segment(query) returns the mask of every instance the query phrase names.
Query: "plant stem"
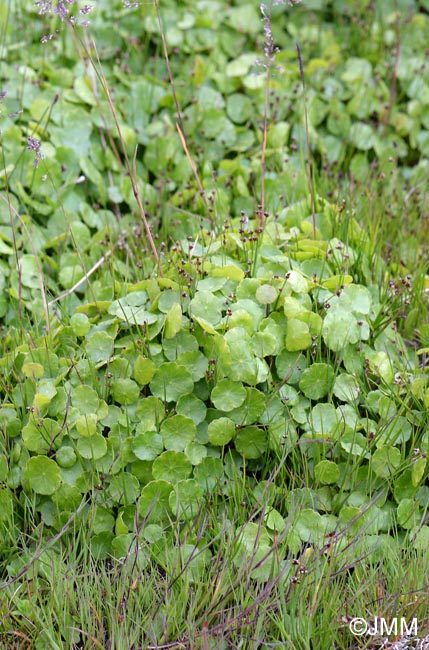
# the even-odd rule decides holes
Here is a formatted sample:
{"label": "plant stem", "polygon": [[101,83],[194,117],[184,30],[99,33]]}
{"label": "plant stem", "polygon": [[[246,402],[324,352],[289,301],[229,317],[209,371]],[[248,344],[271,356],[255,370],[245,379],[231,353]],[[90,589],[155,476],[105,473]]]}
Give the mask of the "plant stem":
{"label": "plant stem", "polygon": [[310,193],[311,206],[313,233],[313,239],[316,239],[315,201],[314,190],[312,175],[311,155],[310,144],[309,129],[306,90],[304,72],[303,61],[300,47],[298,42],[296,42],[296,48],[298,56],[299,65],[302,87],[303,85],[304,101],[304,108],[305,130],[306,138],[307,160],[307,180]]}

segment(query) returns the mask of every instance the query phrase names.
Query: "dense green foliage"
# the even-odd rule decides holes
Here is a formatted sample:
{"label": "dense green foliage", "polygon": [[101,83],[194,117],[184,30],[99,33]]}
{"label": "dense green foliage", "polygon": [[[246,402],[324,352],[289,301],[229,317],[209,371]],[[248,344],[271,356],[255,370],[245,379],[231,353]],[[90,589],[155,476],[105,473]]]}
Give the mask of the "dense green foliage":
{"label": "dense green foliage", "polygon": [[[296,477],[285,481],[284,471],[270,502],[272,529],[283,530],[289,514],[290,544],[295,553],[303,542],[324,543],[324,536],[354,517],[376,493],[380,501],[349,530],[353,536],[358,525],[374,534],[391,529],[397,504],[400,525],[414,530],[419,525],[428,495],[425,483],[428,446],[425,415],[426,383],[392,323],[394,302],[381,287],[353,283],[353,272],[370,270],[365,256],[355,251],[365,249],[364,235],[355,222],[349,224],[348,245],[333,236],[339,214],[326,203],[318,215],[317,240],[307,238],[311,227],[305,202],[293,205],[263,227],[226,225],[221,237],[201,236],[191,243],[186,240],[171,253],[168,275],[119,285],[116,299],[81,304],[67,324],[59,324],[51,333],[19,345],[10,334],[6,339],[10,352],[3,356],[2,369],[13,381],[0,412],[7,437],[3,459],[3,520],[14,510],[14,492],[22,485],[27,495],[35,494],[35,505],[45,524],[59,531],[89,492],[95,491],[89,525],[98,555],[107,556],[118,543],[121,556],[131,540],[136,516],[158,524],[174,515],[187,519],[196,516],[204,494],[219,488],[233,475],[247,477],[250,490],[260,483],[262,470],[291,462]],[[301,517],[315,524],[298,534]],[[305,477],[307,486],[303,492],[297,476]],[[151,513],[152,500],[160,499]],[[298,517],[296,507],[305,508]]]}
{"label": "dense green foliage", "polygon": [[[403,0],[372,3],[306,0],[299,6],[275,6],[264,23],[257,3],[202,0],[196,3],[162,1],[159,17],[152,3],[126,8],[119,2],[97,2],[87,28],[58,22],[25,1],[11,18],[6,2],[0,2],[0,18],[4,23],[0,75],[7,94],[2,99],[0,122],[3,161],[0,202],[0,398],[0,616],[15,589],[31,577],[37,587],[65,579],[70,548],[75,562],[98,568],[101,584],[109,583],[109,567],[134,584],[136,573],[152,586],[138,593],[146,623],[123,638],[111,622],[98,628],[100,648],[113,638],[119,649],[184,639],[189,645],[209,627],[212,641],[239,639],[248,624],[261,642],[280,641],[310,648],[312,617],[301,611],[302,624],[284,625],[309,598],[315,610],[317,598],[304,590],[304,575],[331,585],[321,568],[331,558],[333,576],[365,560],[366,572],[389,555],[400,559],[410,548],[423,553],[428,545],[428,378],[424,363],[429,341],[426,297],[427,203],[424,189],[429,167],[429,77],[423,52],[429,33],[428,3]],[[22,629],[44,647],[74,647],[77,603],[47,637],[36,596],[26,594],[4,617],[7,631]],[[212,597],[191,620],[180,610],[165,624],[174,597],[189,605],[199,582]],[[149,220],[160,261],[153,258],[143,218]],[[258,622],[259,604],[268,603],[270,625]],[[303,53],[306,90],[304,94],[295,40]],[[351,642],[338,621],[338,649]],[[273,30],[273,47],[264,38],[263,24]],[[162,35],[170,54],[166,62]]]}

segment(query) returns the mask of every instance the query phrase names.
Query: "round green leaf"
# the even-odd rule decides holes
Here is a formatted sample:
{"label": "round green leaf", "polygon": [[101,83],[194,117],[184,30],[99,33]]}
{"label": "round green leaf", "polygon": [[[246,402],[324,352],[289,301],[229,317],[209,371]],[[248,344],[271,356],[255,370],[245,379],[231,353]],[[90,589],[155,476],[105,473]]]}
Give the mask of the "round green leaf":
{"label": "round green leaf", "polygon": [[175,362],[168,362],[160,365],[157,370],[150,384],[150,388],[153,395],[158,398],[167,402],[176,401],[183,395],[192,393],[193,389],[193,382],[191,374],[186,368]]}
{"label": "round green leaf", "polygon": [[96,534],[91,537],[89,542],[90,546],[91,553],[94,558],[98,560],[105,560],[112,555],[112,542],[114,538],[113,532],[107,531]]}
{"label": "round green leaf", "polygon": [[206,492],[210,492],[220,486],[224,475],[224,469],[222,461],[218,458],[207,456],[194,469],[194,477]]}
{"label": "round green leaf", "polygon": [[208,359],[203,353],[198,350],[194,350],[192,351],[183,353],[178,357],[177,362],[180,365],[186,368],[190,373],[193,381],[196,382],[200,379],[204,377],[206,372],[208,369]]}
{"label": "round green leaf", "polygon": [[255,326],[255,321],[253,316],[248,312],[242,309],[234,309],[232,315],[228,317],[228,325],[230,329],[237,327],[241,327],[250,335],[254,334]]}
{"label": "round green leaf", "polygon": [[91,324],[87,315],[82,313],[75,313],[70,320],[70,324],[72,328],[74,335],[80,337],[85,336],[89,331],[91,327]]}
{"label": "round green leaf", "polygon": [[425,525],[417,527],[415,535],[413,535],[413,549],[419,551],[426,551],[429,546],[429,526]]}
{"label": "round green leaf", "polygon": [[112,552],[113,557],[120,559],[128,557],[128,556],[135,541],[134,534],[130,533],[125,534],[120,534],[114,537],[111,544]]}
{"label": "round green leaf", "polygon": [[46,454],[53,443],[58,445],[61,441],[62,436],[58,436],[60,429],[59,423],[55,420],[44,418],[36,422],[31,420],[28,422],[22,430],[22,439],[26,448],[31,451],[41,454]]}
{"label": "round green leaf", "polygon": [[62,483],[52,496],[52,502],[56,504],[61,510],[75,511],[79,506],[82,500],[82,495],[79,489],[75,485],[71,485],[67,483]]}
{"label": "round green leaf", "polygon": [[379,448],[375,451],[370,460],[370,464],[371,468],[376,475],[384,479],[388,479],[394,474],[396,469],[401,465],[401,452],[397,447],[388,446]]}
{"label": "round green leaf", "polygon": [[158,303],[158,310],[164,313],[167,314],[172,307],[176,304],[180,304],[180,293],[171,289],[166,289],[168,290],[163,291],[159,298]]}
{"label": "round green leaf", "polygon": [[44,368],[40,363],[29,362],[22,365],[22,371],[25,376],[31,378],[37,379],[43,377],[44,372]]}
{"label": "round green leaf", "polygon": [[286,526],[285,520],[280,513],[276,509],[272,508],[264,517],[264,521],[268,529],[273,530],[280,532],[284,530]]}
{"label": "round green leaf", "polygon": [[355,431],[347,430],[340,436],[340,442],[341,446],[346,452],[352,456],[356,456],[365,458],[369,458],[368,445],[368,439],[360,433]]}
{"label": "round green leaf", "polygon": [[323,338],[326,345],[329,349],[336,352],[341,350],[349,344],[357,343],[361,337],[361,333],[356,318],[353,313],[338,307],[329,311],[323,320],[322,332]]}
{"label": "round green leaf", "polygon": [[246,398],[243,404],[239,407],[228,412],[228,417],[234,421],[238,425],[248,425],[257,422],[264,412],[266,408],[266,395],[257,389],[252,387],[253,388],[246,388]]}
{"label": "round green leaf", "polygon": [[83,437],[78,439],[77,446],[78,451],[83,458],[97,460],[101,458],[106,454],[107,450],[107,443],[105,438],[100,434],[96,434],[89,437]]}
{"label": "round green leaf", "polygon": [[251,347],[251,342],[250,337],[244,329],[240,327],[235,327],[226,332],[224,339],[227,344],[226,350],[222,350],[220,357],[220,365],[225,368],[226,372],[231,379],[238,382],[242,381],[252,385],[258,383],[258,367],[255,356]]}
{"label": "round green leaf", "polygon": [[158,320],[159,316],[156,314],[146,310],[145,307],[147,300],[147,294],[143,291],[135,291],[120,299],[113,301],[109,307],[108,312],[121,320],[133,325],[150,325],[154,323]]}
{"label": "round green leaf", "polygon": [[250,557],[252,556],[258,546],[262,546],[268,549],[271,545],[271,539],[269,534],[265,527],[250,521],[242,528],[241,533],[238,539],[240,545],[246,550],[246,554]]}
{"label": "round green leaf", "polygon": [[247,395],[246,391],[241,382],[235,382],[228,379],[221,379],[213,389],[211,395],[211,400],[214,406],[218,409],[227,412],[242,405]]}
{"label": "round green leaf", "polygon": [[411,477],[413,486],[416,487],[420,484],[426,469],[426,459],[423,455],[413,460],[412,466]]}
{"label": "round green leaf", "polygon": [[288,320],[287,325],[287,330],[285,344],[287,350],[291,352],[307,349],[311,344],[311,335],[307,323],[301,321],[293,318]]}
{"label": "round green leaf", "polygon": [[179,519],[191,519],[196,517],[201,507],[202,499],[204,492],[201,486],[193,479],[189,479],[178,482],[174,489],[169,496],[169,504],[172,511]]}
{"label": "round green leaf", "polygon": [[172,483],[176,483],[181,480],[188,478],[192,470],[192,465],[183,452],[177,451],[169,450],[164,452],[153,461],[152,472],[155,479],[168,480]]}
{"label": "round green leaf", "polygon": [[52,495],[59,487],[61,483],[61,473],[59,468],[55,461],[45,456],[36,456],[29,459],[26,466],[25,471],[26,478],[31,489],[38,494],[45,495]]}
{"label": "round green leaf", "polygon": [[136,501],[140,491],[140,485],[138,480],[135,476],[128,472],[121,472],[113,476],[107,489],[108,495],[112,498],[114,502],[124,505],[129,505]]}
{"label": "round green leaf", "polygon": [[241,124],[245,122],[251,117],[252,111],[252,103],[249,97],[241,93],[233,93],[227,97],[227,105],[226,109],[228,117],[234,122],[238,124]]}
{"label": "round green leaf", "polygon": [[421,521],[421,514],[419,510],[419,506],[417,501],[411,498],[403,498],[399,504],[397,510],[397,518],[398,522],[403,528],[408,529],[418,526]]}
{"label": "round green leaf", "polygon": [[298,534],[300,538],[303,542],[307,542],[319,544],[324,542],[326,533],[331,531],[330,520],[311,509],[307,508],[298,513],[294,525],[294,529]]}
{"label": "round green leaf", "polygon": [[20,256],[19,262],[21,275],[21,280],[23,285],[27,287],[35,289],[39,288],[40,284],[39,277],[39,272],[36,257],[30,254],[25,254]]}
{"label": "round green leaf", "polygon": [[182,544],[179,550],[182,566],[186,566],[186,571],[187,579],[191,582],[200,584],[207,572],[207,566],[211,563],[212,554],[210,550],[206,548],[204,549],[196,548],[194,544]]}
{"label": "round green leaf", "polygon": [[284,384],[278,391],[278,395],[281,399],[283,403],[289,407],[296,406],[302,398],[300,394],[297,389],[290,385]]}
{"label": "round green leaf", "polygon": [[220,323],[222,316],[223,301],[209,291],[205,290],[199,290],[190,302],[189,311],[190,318],[200,318],[211,325],[215,326]]}
{"label": "round green leaf", "polygon": [[397,416],[394,418],[384,423],[377,438],[377,446],[386,445],[392,445],[407,442],[410,438],[412,436],[413,428],[411,424],[407,418],[403,416]]}
{"label": "round green leaf", "polygon": [[347,309],[350,309],[359,314],[367,315],[370,313],[372,301],[371,295],[368,289],[362,285],[350,284],[344,288],[339,298],[339,302],[341,306]]}
{"label": "round green leaf", "polygon": [[[288,318],[298,318],[298,320],[304,320],[300,317],[304,315],[302,314],[308,313],[309,305],[304,304],[303,300],[297,300],[299,299],[292,296],[286,296],[283,302],[283,310],[285,314]],[[308,296],[305,297],[308,298]]]}
{"label": "round green leaf", "polygon": [[360,394],[360,388],[358,383],[355,377],[349,374],[343,373],[336,377],[334,384],[333,392],[335,396],[342,401],[349,402],[353,402],[357,400]]}
{"label": "round green leaf", "polygon": [[143,487],[139,502],[139,514],[141,519],[158,523],[168,520],[169,516],[169,496],[173,488],[172,484],[165,480],[156,480],[150,482]]}
{"label": "round green leaf", "polygon": [[235,434],[235,423],[227,417],[221,417],[210,422],[208,426],[208,435],[210,443],[217,446],[222,446],[227,444],[231,441]]}
{"label": "round green leaf", "polygon": [[149,524],[144,526],[144,527],[141,531],[143,538],[152,544],[160,540],[164,537],[164,531],[163,527],[157,524]]}
{"label": "round green leaf", "polygon": [[340,475],[340,469],[336,463],[328,460],[322,460],[315,466],[314,471],[316,480],[321,483],[328,485],[336,483]]}
{"label": "round green leaf", "polygon": [[182,326],[182,312],[181,307],[179,303],[174,303],[167,313],[164,329],[164,334],[165,338],[170,339],[175,337],[180,330]]}
{"label": "round green leaf", "polygon": [[[136,416],[140,422],[137,426],[137,433],[142,433],[149,431],[157,430],[161,421],[165,418],[165,408],[162,402],[155,397],[151,396],[139,400],[136,409]],[[114,423],[118,416],[114,414],[112,424]]]}
{"label": "round green leaf", "polygon": [[145,460],[149,461],[153,460],[162,453],[164,447],[161,435],[153,431],[149,431],[136,435],[133,439],[132,446],[132,450],[136,457],[141,460]]}
{"label": "round green leaf", "polygon": [[279,294],[275,287],[268,284],[264,284],[257,288],[256,294],[256,298],[260,304],[270,304],[274,303],[277,299]]}
{"label": "round green leaf", "polygon": [[252,337],[252,342],[255,355],[261,358],[272,355],[275,355],[279,348],[279,339],[273,334],[268,331],[261,332],[256,332]]}
{"label": "round green leaf", "polygon": [[338,427],[339,419],[338,413],[333,405],[328,403],[319,403],[311,410],[309,418],[312,430],[310,434],[313,434],[329,436],[335,433]]}
{"label": "round green leaf", "polygon": [[350,162],[350,171],[355,179],[361,182],[365,182],[368,177],[370,169],[368,159],[366,154],[360,153],[356,153],[352,158]]}
{"label": "round green leaf", "polygon": [[370,125],[360,122],[356,122],[352,124],[349,137],[357,149],[364,150],[368,150],[372,148],[377,143],[377,138],[372,127]]}
{"label": "round green leaf", "polygon": [[116,536],[127,534],[129,530],[128,526],[126,524],[123,519],[123,512],[120,512],[117,517],[116,519],[115,526],[115,532]]}
{"label": "round green leaf", "polygon": [[142,356],[138,356],[134,364],[133,373],[134,378],[140,386],[147,385],[151,381],[154,375],[156,370],[156,366],[154,362],[150,359],[146,358]]}
{"label": "round green leaf", "polygon": [[122,405],[128,405],[136,402],[140,394],[140,388],[137,383],[131,379],[125,378],[120,379],[115,379],[112,386],[112,394],[114,401]]}
{"label": "round green leaf", "polygon": [[286,350],[282,350],[280,354],[276,358],[275,362],[277,373],[281,380],[293,385],[298,384],[303,372],[307,366],[307,362],[305,356],[300,352],[290,352]]}
{"label": "round green leaf", "polygon": [[87,339],[85,347],[88,358],[93,364],[103,364],[107,362],[113,354],[114,344],[114,338],[104,331],[97,331]]}
{"label": "round green leaf", "polygon": [[100,400],[96,391],[90,385],[80,385],[73,389],[71,401],[73,407],[82,415],[96,413],[97,410],[100,404]]}
{"label": "round green leaf", "polygon": [[75,425],[81,437],[87,437],[95,435],[97,431],[97,415],[94,413],[92,413],[87,415],[83,415],[77,418]]}
{"label": "round green leaf", "polygon": [[305,370],[302,374],[299,386],[304,395],[309,399],[318,400],[327,395],[333,388],[335,374],[333,369],[330,365],[322,363],[315,363]]}
{"label": "round green leaf", "polygon": [[184,451],[186,456],[191,463],[195,466],[201,463],[202,460],[207,457],[207,446],[196,441],[192,441],[188,443]]}
{"label": "round green leaf", "polygon": [[[250,68],[254,65],[255,61],[254,55],[250,53],[243,53],[235,59],[227,64],[225,70],[227,77],[240,77],[246,75]],[[257,15],[252,5],[246,4],[245,6],[234,8],[234,13],[231,12],[231,22],[236,21],[236,26],[239,31],[243,25],[249,26],[249,33],[251,30],[251,21],[253,21],[253,33],[256,33],[259,28],[256,27]]]}
{"label": "round green leaf", "polygon": [[75,463],[77,459],[76,454],[73,448],[69,446],[64,445],[58,449],[55,455],[55,459],[59,466],[64,468],[68,468],[72,467]]}
{"label": "round green leaf", "polygon": [[306,278],[305,278],[303,274],[297,271],[291,271],[286,275],[287,279],[286,286],[291,288],[293,292],[297,294],[306,293],[308,292],[308,282]]}
{"label": "round green leaf", "polygon": [[205,406],[204,402],[194,395],[191,394],[180,397],[176,405],[176,412],[192,419],[196,425],[197,425],[204,421],[206,416],[207,411],[207,407]]}
{"label": "round green leaf", "polygon": [[162,424],[160,430],[164,445],[167,450],[184,451],[185,447],[196,438],[197,431],[196,426],[193,420],[183,415],[179,414],[166,419]]}
{"label": "round green leaf", "polygon": [[267,435],[264,429],[253,426],[248,426],[239,430],[235,438],[235,446],[238,452],[247,459],[254,459],[259,458],[266,452],[268,445]]}
{"label": "round green leaf", "polygon": [[378,375],[383,379],[386,384],[392,384],[394,377],[394,371],[392,362],[389,356],[386,352],[382,351],[376,351],[370,350],[367,355],[370,363],[370,367],[371,371]]}

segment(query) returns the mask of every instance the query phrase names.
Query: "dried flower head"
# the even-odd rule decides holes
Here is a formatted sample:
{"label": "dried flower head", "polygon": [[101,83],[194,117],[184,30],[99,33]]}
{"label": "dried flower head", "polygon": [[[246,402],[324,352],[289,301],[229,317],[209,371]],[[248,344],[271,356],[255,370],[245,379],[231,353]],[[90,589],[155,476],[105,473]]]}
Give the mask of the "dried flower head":
{"label": "dried flower head", "polygon": [[61,21],[63,21],[68,17],[70,10],[69,5],[74,1],[72,0],[58,0],[57,5],[54,11],[54,13],[60,16]]}
{"label": "dried flower head", "polygon": [[28,137],[27,140],[28,150],[33,151],[38,151],[40,147],[40,141],[32,137]]}
{"label": "dried flower head", "polygon": [[40,148],[41,144],[40,141],[35,138],[31,137],[27,137],[27,150],[29,150],[35,152],[36,154],[34,162],[34,167],[37,168],[39,164],[40,160],[44,159],[45,157]]}
{"label": "dried flower head", "polygon": [[[59,16],[62,22],[69,21],[72,25],[79,24],[84,27],[88,25],[90,21],[84,20],[79,23],[78,22],[75,15],[71,14],[72,5],[75,4],[76,0],[56,0],[56,3],[52,0],[39,0],[35,2],[35,6],[38,10],[39,15],[45,15],[50,14]],[[80,14],[84,16],[91,12],[94,7],[91,5],[87,4],[79,10]],[[53,36],[52,34],[42,37],[41,42],[45,43],[50,40]]]}
{"label": "dried flower head", "polygon": [[35,5],[39,10],[39,15],[46,15],[44,14],[52,13],[52,0],[40,0],[36,2],[35,1]]}

